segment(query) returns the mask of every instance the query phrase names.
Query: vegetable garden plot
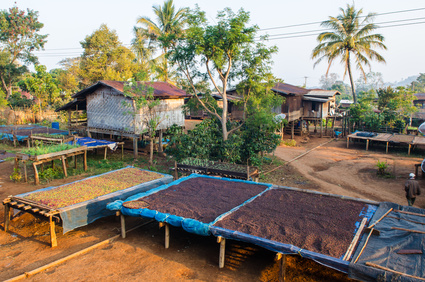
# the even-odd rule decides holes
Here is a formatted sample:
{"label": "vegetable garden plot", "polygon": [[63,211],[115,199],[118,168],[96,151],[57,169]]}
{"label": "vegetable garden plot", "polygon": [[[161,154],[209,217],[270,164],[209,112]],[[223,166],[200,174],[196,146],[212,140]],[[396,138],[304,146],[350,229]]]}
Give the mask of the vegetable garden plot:
{"label": "vegetable garden plot", "polygon": [[50,187],[19,195],[10,197],[3,201],[6,208],[19,209],[23,211],[32,213],[36,215],[51,216],[59,215],[62,223],[64,233],[76,228],[86,225],[100,218],[114,214],[111,210],[106,209],[106,205],[114,200],[125,199],[134,194],[149,190],[168,183],[172,181],[172,176],[131,167],[125,168],[56,187]]}
{"label": "vegetable garden plot", "polygon": [[[309,257],[331,267],[347,271],[349,262],[343,262],[342,257],[346,252],[363,217],[370,219],[377,207],[361,201],[349,200],[334,196],[308,192],[293,189],[277,188],[273,187],[262,195],[219,220],[210,228],[213,235],[250,242],[274,251],[285,253],[299,253],[303,256]],[[340,262],[342,268],[337,266]]]}
{"label": "vegetable garden plot", "polygon": [[260,184],[256,182],[228,179],[206,176],[192,175],[173,182],[169,185],[144,193],[130,197],[126,202],[118,202],[107,207],[113,210],[120,210],[125,215],[153,218],[160,222],[165,222],[177,227],[183,227],[186,231],[201,235],[209,235],[209,225],[222,215],[256,196],[273,185],[269,184]]}

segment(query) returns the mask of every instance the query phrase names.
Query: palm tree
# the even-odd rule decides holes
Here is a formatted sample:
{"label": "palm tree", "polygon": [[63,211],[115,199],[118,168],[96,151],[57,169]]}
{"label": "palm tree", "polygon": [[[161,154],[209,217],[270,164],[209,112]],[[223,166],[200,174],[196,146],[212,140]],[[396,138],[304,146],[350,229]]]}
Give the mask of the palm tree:
{"label": "palm tree", "polygon": [[[168,46],[172,45],[174,41],[183,35],[184,26],[186,22],[186,12],[188,12],[188,8],[181,8],[176,11],[176,10],[173,4],[173,0],[166,0],[163,6],[157,5],[152,7],[156,17],[156,23],[147,17],[141,17],[136,21],[145,27],[140,30],[148,35],[151,40],[159,43],[163,51],[162,57],[168,52]],[[169,81],[169,76],[168,63],[166,60],[163,67],[164,74],[162,76],[164,81]]]}
{"label": "palm tree", "polygon": [[329,17],[329,20],[322,22],[321,26],[331,29],[318,35],[317,40],[321,43],[313,49],[312,55],[312,59],[317,59],[314,65],[315,66],[324,59],[327,59],[328,67],[326,74],[328,74],[330,67],[336,58],[340,57],[342,62],[345,66],[344,77],[348,73],[350,80],[354,103],[357,103],[352,74],[351,65],[353,56],[356,68],[360,70],[366,80],[366,75],[362,65],[370,66],[369,58],[385,63],[385,59],[380,54],[373,49],[376,47],[387,50],[386,46],[383,44],[384,38],[381,34],[372,34],[378,27],[373,22],[374,14],[370,13],[362,17],[363,9],[356,11],[354,6],[347,5],[346,10],[340,8],[341,14],[336,17]]}

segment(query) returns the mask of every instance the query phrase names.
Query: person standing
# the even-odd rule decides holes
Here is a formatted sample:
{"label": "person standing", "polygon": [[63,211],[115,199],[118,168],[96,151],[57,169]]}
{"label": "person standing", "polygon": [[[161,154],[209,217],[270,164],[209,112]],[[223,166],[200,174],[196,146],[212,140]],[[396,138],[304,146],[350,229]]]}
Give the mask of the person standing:
{"label": "person standing", "polygon": [[409,206],[411,206],[414,204],[417,195],[420,195],[420,189],[419,184],[417,180],[415,180],[415,175],[414,173],[410,173],[409,175],[409,179],[405,182],[405,188],[407,201]]}

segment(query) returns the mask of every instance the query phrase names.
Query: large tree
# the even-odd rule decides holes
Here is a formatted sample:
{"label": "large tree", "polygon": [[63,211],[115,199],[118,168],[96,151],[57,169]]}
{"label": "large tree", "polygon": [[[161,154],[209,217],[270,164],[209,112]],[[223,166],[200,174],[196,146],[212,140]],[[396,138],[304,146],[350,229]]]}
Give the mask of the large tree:
{"label": "large tree", "polygon": [[378,28],[373,22],[375,14],[371,13],[363,16],[363,9],[356,10],[354,5],[347,5],[347,9],[340,8],[341,14],[336,17],[329,17],[329,20],[322,22],[320,25],[331,30],[318,34],[317,41],[320,42],[313,50],[312,55],[312,59],[316,59],[315,66],[323,60],[327,60],[328,65],[327,74],[335,59],[340,58],[345,67],[344,76],[348,73],[350,81],[354,103],[357,103],[354,83],[352,73],[351,64],[354,63],[357,69],[361,71],[364,77],[366,76],[363,66],[370,66],[370,60],[375,60],[379,62],[385,62],[385,59],[374,49],[377,48],[387,49],[383,43],[384,37],[380,34],[372,33]]}
{"label": "large tree", "polygon": [[29,9],[25,12],[17,7],[13,7],[8,10],[4,10],[0,11],[0,74],[1,86],[8,98],[12,93],[12,85],[22,73],[25,70],[19,64],[29,64],[38,62],[37,57],[32,53],[43,48],[45,43],[47,35],[42,35],[38,33],[44,25],[38,21],[38,12]]}
{"label": "large tree", "polygon": [[120,42],[116,31],[110,29],[103,23],[98,30],[87,36],[81,44],[84,49],[84,51],[81,57],[80,66],[81,72],[80,72],[82,83],[85,85],[89,85],[99,80],[127,80],[134,77],[137,72],[137,65],[134,61],[135,57],[134,53]]}
{"label": "large tree", "polygon": [[[228,102],[227,90],[230,82],[236,80],[246,82],[241,92],[242,96],[249,92],[244,91],[258,87],[259,83],[268,81],[270,77],[269,65],[271,64],[271,56],[276,50],[275,46],[268,48],[254,41],[258,26],[248,26],[249,14],[242,9],[237,13],[228,8],[218,13],[217,22],[213,25],[209,25],[203,12],[198,8],[188,13],[188,29],[186,29],[184,38],[179,39],[177,44],[169,45],[171,49],[168,57],[178,65],[179,70],[186,78],[194,96],[206,111],[220,121],[223,140],[227,140],[230,134],[236,131],[242,124],[229,129]],[[197,83],[205,78],[209,79],[217,92],[223,97],[223,110],[208,105],[198,97],[199,90],[196,89]]]}
{"label": "large tree", "polygon": [[167,59],[165,56],[170,45],[173,45],[178,38],[182,37],[184,30],[184,26],[186,22],[186,16],[187,8],[181,8],[176,10],[172,0],[165,1],[163,6],[157,5],[153,6],[153,10],[156,16],[156,22],[148,17],[140,17],[137,22],[143,26],[140,28],[135,26],[136,32],[140,36],[143,34],[148,36],[153,42],[158,43],[160,48],[163,50],[162,55],[158,57],[155,61],[157,65],[156,72],[158,73],[157,78],[162,81],[169,82],[171,81],[172,73],[171,75]]}

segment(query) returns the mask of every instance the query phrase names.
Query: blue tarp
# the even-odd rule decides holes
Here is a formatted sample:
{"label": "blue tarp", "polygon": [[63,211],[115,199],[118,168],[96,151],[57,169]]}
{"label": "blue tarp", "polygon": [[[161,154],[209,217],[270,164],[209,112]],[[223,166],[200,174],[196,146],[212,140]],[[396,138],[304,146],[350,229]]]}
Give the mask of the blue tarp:
{"label": "blue tarp", "polygon": [[[107,145],[113,152],[118,147],[117,142],[108,141],[104,140],[95,139],[88,137],[81,137],[83,138],[77,137],[75,141],[79,146],[87,146],[90,150],[90,147],[104,146]],[[69,142],[70,144],[73,142]]]}
{"label": "blue tarp", "polygon": [[30,135],[24,135],[19,133],[20,130],[28,130],[41,131],[44,133],[48,133],[49,129],[50,130],[49,134],[55,135],[57,134],[66,135],[69,133],[66,131],[64,131],[56,129],[50,129],[50,128],[34,124],[34,125],[17,126],[3,125],[0,126],[0,140],[7,139],[11,141],[15,140],[14,139],[14,135],[10,133],[11,131],[16,129],[16,131],[17,131],[15,135],[17,140],[21,142],[25,139]]}
{"label": "blue tarp", "polygon": [[[155,172],[162,175],[165,177],[144,183],[139,184],[129,188],[101,196],[94,199],[59,209],[63,225],[63,234],[74,229],[91,223],[100,218],[115,214],[114,212],[106,208],[107,204],[116,200],[123,200],[136,193],[140,193],[142,191],[146,191],[171,182],[173,179],[171,175]],[[94,176],[63,185],[45,188],[22,194],[16,196],[19,197],[24,197],[27,195],[37,192],[48,190],[78,182],[80,182],[106,174],[114,172],[114,170],[106,173]],[[131,167],[130,165],[122,169]]]}
{"label": "blue tarp", "polygon": [[[366,265],[366,261],[398,272],[417,277],[425,277],[425,261],[424,257],[425,251],[425,234],[392,229],[399,228],[413,230],[420,232],[425,232],[425,210],[413,207],[403,206],[394,203],[384,202],[380,204],[378,209],[371,220],[372,224],[384,215],[389,209],[393,208],[393,211],[376,224],[374,228],[380,231],[379,235],[371,235],[367,244],[357,263],[351,263],[349,267],[349,277],[364,281],[420,281],[417,279],[401,275],[386,271]],[[368,233],[363,235],[362,239],[353,257],[357,258],[366,241]],[[419,250],[424,254],[396,254],[401,250]],[[397,210],[405,211],[418,214],[416,215],[397,212]]]}
{"label": "blue tarp", "polygon": [[[204,223],[197,220],[182,217],[152,210],[146,208],[142,209],[132,209],[122,206],[123,201],[117,201],[108,205],[107,208],[111,210],[120,210],[123,214],[128,216],[149,218],[154,219],[160,222],[165,222],[176,227],[182,227],[185,231],[199,235],[206,236],[210,235],[210,226],[222,217],[227,215],[228,212],[219,216],[212,222],[208,223]],[[139,199],[169,188],[170,187],[178,184],[191,178],[199,177],[217,179],[217,177],[193,174],[192,175],[182,178],[171,183],[143,193],[137,194],[127,199],[126,201],[130,201]],[[219,178],[231,182],[241,182],[259,185],[263,185],[267,187],[266,191],[273,186],[270,184],[260,183],[249,181],[235,179]],[[258,194],[236,207],[231,208],[234,210],[248,203],[263,193]]]}
{"label": "blue tarp", "polygon": [[[296,246],[279,242],[237,231],[227,229],[213,225],[210,228],[211,233],[215,236],[220,236],[229,239],[237,240],[254,244],[275,252],[279,252],[285,254],[298,254],[303,257],[313,260],[328,267],[347,273],[349,262],[341,259],[343,258],[336,258],[303,249],[302,246]],[[361,218],[365,217],[369,219],[372,217],[376,210],[377,206],[372,204],[366,204],[367,208],[362,210],[359,216]],[[360,201],[362,200],[336,195],[331,195],[326,193],[312,192],[318,196],[325,195],[332,196],[343,199],[350,199]],[[285,187],[278,186],[280,187],[273,187],[270,189],[287,189],[304,192],[303,190],[295,188]],[[261,225],[268,226],[267,218],[263,217],[263,222],[256,222],[257,225]],[[359,222],[355,222],[356,227],[353,233],[353,237],[359,226]],[[238,212],[237,209],[233,212],[236,217]],[[266,193],[271,190],[268,190],[263,193]],[[254,209],[252,212],[256,212]]]}

